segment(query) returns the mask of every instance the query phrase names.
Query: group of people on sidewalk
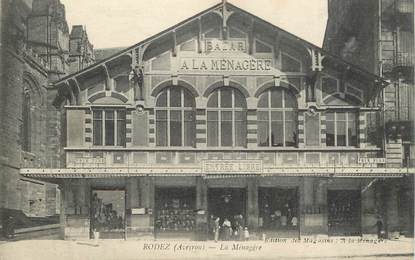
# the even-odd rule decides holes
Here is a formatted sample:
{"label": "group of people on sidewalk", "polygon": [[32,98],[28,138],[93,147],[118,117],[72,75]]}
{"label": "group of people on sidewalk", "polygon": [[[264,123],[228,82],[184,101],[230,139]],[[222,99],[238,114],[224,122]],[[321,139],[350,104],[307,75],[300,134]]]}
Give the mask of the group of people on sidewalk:
{"label": "group of people on sidewalk", "polygon": [[238,215],[231,217],[233,218],[227,217],[223,217],[215,216],[211,215],[209,223],[210,225],[209,232],[211,237],[216,241],[222,240],[223,241],[229,241],[234,240],[241,241],[245,241],[249,240],[249,233],[248,228],[243,226],[244,220],[242,215]]}

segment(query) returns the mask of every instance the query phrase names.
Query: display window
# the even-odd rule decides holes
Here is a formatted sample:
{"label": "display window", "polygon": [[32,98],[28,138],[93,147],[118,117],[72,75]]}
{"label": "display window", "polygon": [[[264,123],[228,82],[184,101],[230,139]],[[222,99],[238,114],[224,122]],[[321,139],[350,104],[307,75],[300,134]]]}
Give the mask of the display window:
{"label": "display window", "polygon": [[258,196],[260,213],[259,216],[259,227],[265,230],[298,230],[299,226],[298,196],[298,192],[297,188],[260,188]]}
{"label": "display window", "polygon": [[352,236],[361,234],[361,222],[360,217],[361,201],[360,190],[328,190],[328,219],[329,235],[342,236]]}
{"label": "display window", "polygon": [[155,201],[156,201],[155,224],[155,228],[158,235],[165,233],[177,232],[186,233],[191,232],[195,230],[195,202],[196,194],[194,188],[156,188]]}
{"label": "display window", "polygon": [[96,236],[99,232],[99,238],[112,238],[110,239],[119,238],[123,238],[125,234],[125,190],[92,190],[91,209],[91,235]]}

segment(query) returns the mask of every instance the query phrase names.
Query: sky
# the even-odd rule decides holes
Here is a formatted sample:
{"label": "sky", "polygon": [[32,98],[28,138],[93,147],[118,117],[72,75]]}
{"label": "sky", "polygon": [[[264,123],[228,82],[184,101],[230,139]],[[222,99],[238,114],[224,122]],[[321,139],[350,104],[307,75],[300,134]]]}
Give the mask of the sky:
{"label": "sky", "polygon": [[[139,42],[210,7],[220,2],[220,0],[61,0],[66,9],[66,17],[70,27],[80,24],[86,26],[88,36],[95,49],[117,47],[127,47]],[[227,0],[231,3],[261,18],[318,46],[322,46],[327,19],[327,0]]]}

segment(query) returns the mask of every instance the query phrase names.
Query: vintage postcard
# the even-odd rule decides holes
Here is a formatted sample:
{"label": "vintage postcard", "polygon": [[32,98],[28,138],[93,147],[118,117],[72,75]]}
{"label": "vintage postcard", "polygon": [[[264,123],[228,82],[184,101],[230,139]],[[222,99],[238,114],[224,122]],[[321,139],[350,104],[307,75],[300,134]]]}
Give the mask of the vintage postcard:
{"label": "vintage postcard", "polygon": [[334,0],[202,0],[117,0],[1,0],[0,118],[0,260],[75,259],[354,259],[414,259],[414,177],[415,171],[414,0],[376,0],[356,1]]}

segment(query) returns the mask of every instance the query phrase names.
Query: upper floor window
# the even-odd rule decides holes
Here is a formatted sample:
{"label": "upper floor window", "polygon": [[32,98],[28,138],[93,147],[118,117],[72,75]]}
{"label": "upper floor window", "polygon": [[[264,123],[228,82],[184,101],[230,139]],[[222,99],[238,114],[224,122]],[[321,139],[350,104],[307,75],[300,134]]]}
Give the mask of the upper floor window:
{"label": "upper floor window", "polygon": [[162,90],[157,97],[155,112],[156,116],[156,146],[195,146],[195,103],[193,95],[186,89],[182,87],[169,87]]}
{"label": "upper floor window", "polygon": [[23,151],[31,152],[31,106],[32,104],[30,95],[29,91],[25,89],[23,92],[22,97],[22,114],[21,135],[21,146]]}
{"label": "upper floor window", "polygon": [[223,87],[216,90],[210,94],[207,105],[207,145],[212,147],[217,146],[227,147],[238,146],[246,146],[247,125],[246,124],[246,100],[242,93],[237,89],[229,87]]}
{"label": "upper floor window", "polygon": [[93,145],[110,146],[125,146],[126,142],[126,113],[124,109],[93,109]]}
{"label": "upper floor window", "polygon": [[297,102],[295,96],[291,94],[288,90],[281,88],[274,87],[265,91],[259,96],[257,117],[258,131],[258,146],[272,147],[285,146],[296,146],[297,142]]}
{"label": "upper floor window", "polygon": [[340,112],[335,111],[331,112],[326,112],[326,146],[357,146],[358,142],[358,114],[355,112]]}

